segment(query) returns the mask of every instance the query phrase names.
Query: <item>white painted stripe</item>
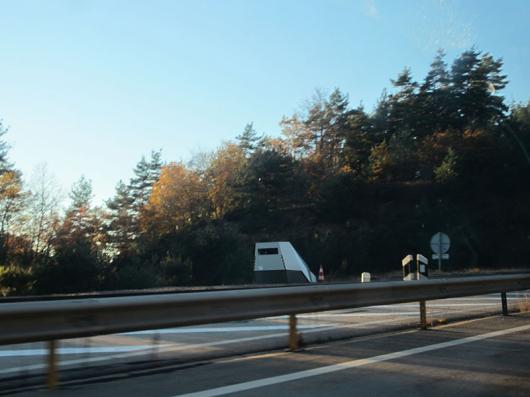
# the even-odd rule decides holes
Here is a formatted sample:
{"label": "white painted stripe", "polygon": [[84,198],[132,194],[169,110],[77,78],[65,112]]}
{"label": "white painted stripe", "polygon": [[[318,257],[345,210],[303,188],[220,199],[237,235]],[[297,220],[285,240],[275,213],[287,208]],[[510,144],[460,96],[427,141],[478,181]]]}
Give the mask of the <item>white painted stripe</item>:
{"label": "white painted stripe", "polygon": [[[327,312],[321,312],[301,314],[297,315],[300,318],[312,318],[335,317],[346,317],[369,316],[386,316],[397,315],[408,316],[417,315],[419,311],[419,304],[401,304],[399,305],[383,305],[362,309],[362,311]],[[443,313],[443,308],[474,307],[480,308],[483,307],[488,307],[495,308],[496,306],[500,306],[500,299],[498,303],[471,303],[449,304],[434,304],[427,301],[427,308],[437,308],[439,313]],[[273,317],[268,317],[268,319],[285,319],[289,316],[275,316]],[[409,311],[391,311],[398,309],[409,309],[413,309]],[[392,309],[387,311],[383,311],[381,310]],[[380,310],[378,311],[370,311],[372,310]]]}
{"label": "white painted stripe", "polygon": [[[372,317],[389,316],[417,316],[419,312],[419,308],[416,312],[412,311],[402,312],[362,312],[340,313],[335,313],[323,312],[317,313],[299,314],[296,316],[300,319],[319,319],[321,320],[327,317],[331,318],[336,317],[336,318],[359,317],[367,317],[374,316]],[[288,316],[279,316],[275,317],[269,317],[265,319],[273,319],[275,320],[288,318]]]}
{"label": "white painted stripe", "polygon": [[509,329],[496,331],[479,335],[464,338],[430,345],[367,358],[354,360],[341,363],[303,371],[246,382],[197,392],[173,396],[176,397],[214,397],[255,389],[263,387],[302,379],[335,372],[357,367],[373,364],[405,357],[413,355],[447,348],[514,333],[530,330],[530,324]]}
{"label": "white painted stripe", "polygon": [[303,332],[305,334],[325,331],[329,330],[344,329],[369,328],[371,325],[382,324],[392,324],[390,323],[409,321],[409,319],[398,318],[396,319],[387,319],[367,322],[359,323],[333,324],[330,326],[314,329],[310,329]]}
{"label": "white painted stripe", "polygon": [[[473,303],[431,303],[431,301],[427,301],[427,306],[432,307],[454,307],[477,306],[493,306],[501,304],[501,300],[498,298],[495,302],[487,303],[479,303],[481,302]],[[385,305],[374,307],[374,309],[379,308],[392,308],[397,309],[395,308],[412,307],[417,307],[420,305],[417,303],[415,304],[409,304],[389,305]]]}
{"label": "white painted stripe", "polygon": [[[81,347],[65,347],[57,349],[57,355],[89,354],[108,353],[116,353],[129,352],[152,349],[153,345],[144,345],[142,346],[103,346]],[[44,356],[48,354],[48,349],[17,349],[13,350],[0,350],[0,357],[16,357],[39,356]],[[167,345],[158,345],[159,349]]]}
{"label": "white painted stripe", "polygon": [[418,316],[419,310],[415,312],[409,311],[411,312],[368,312],[346,313],[332,313],[328,314],[324,313],[312,314],[303,314],[297,315],[298,318],[315,319],[323,319],[327,317],[332,318],[337,318],[360,317],[370,317],[393,316]]}
{"label": "white painted stripe", "polygon": [[[287,330],[289,325],[285,324],[286,325],[272,325],[252,326],[252,325],[236,327],[235,326],[229,327],[212,327],[190,328],[173,328],[153,330],[137,331],[118,334],[120,335],[141,335],[164,334],[175,334],[214,333],[237,332],[245,332],[268,331]],[[325,325],[299,325],[298,328],[302,329],[306,329],[323,327]]]}
{"label": "white painted stripe", "polygon": [[[187,345],[181,344],[172,344],[174,345],[165,344],[163,353],[189,350],[213,347],[232,344],[238,344],[246,342],[283,337],[287,337],[288,333],[277,333],[243,338],[225,340],[200,344],[191,344]],[[131,358],[155,353],[160,349],[156,345],[151,348],[140,351],[95,357],[91,357],[69,360],[64,360],[59,362],[59,367],[64,367],[78,365],[83,365],[105,361]],[[376,321],[353,324],[336,325],[306,330],[304,334],[329,330],[348,328],[366,328],[370,326],[383,323],[388,324],[404,320],[402,319],[396,319],[390,320],[386,319]],[[46,364],[34,364],[30,365],[9,368],[0,370],[0,375],[5,375],[45,369]]]}

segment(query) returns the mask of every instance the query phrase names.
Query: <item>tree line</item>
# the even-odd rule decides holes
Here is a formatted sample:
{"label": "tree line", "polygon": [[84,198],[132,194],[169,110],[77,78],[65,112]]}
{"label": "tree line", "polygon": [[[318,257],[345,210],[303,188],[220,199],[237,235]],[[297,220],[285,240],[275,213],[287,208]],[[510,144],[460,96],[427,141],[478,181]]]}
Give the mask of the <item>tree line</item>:
{"label": "tree line", "polygon": [[189,162],[163,162],[160,150],[137,162],[132,179],[118,183],[114,196],[102,206],[93,206],[91,182],[83,177],[71,189],[68,208],[64,211],[44,168],[31,187],[24,186],[21,173],[7,160],[8,146],[0,141],[0,293],[5,294],[36,294],[183,285],[237,284],[252,281],[254,243],[260,241],[291,241],[315,272],[321,264],[333,278],[350,277],[363,271],[382,272],[400,269],[400,259],[408,252],[430,254],[429,237],[439,230],[450,234],[453,244],[447,269],[528,267],[530,254],[530,104],[507,104],[501,92],[508,82],[501,59],[473,48],[464,52],[448,66],[443,51],[438,51],[424,80],[416,81],[407,67],[392,81],[390,90],[383,92],[372,112],[350,104],[347,95],[337,88],[328,95],[318,91],[302,110],[282,118],[279,138],[258,133],[250,122],[239,135],[212,152],[196,156]]}

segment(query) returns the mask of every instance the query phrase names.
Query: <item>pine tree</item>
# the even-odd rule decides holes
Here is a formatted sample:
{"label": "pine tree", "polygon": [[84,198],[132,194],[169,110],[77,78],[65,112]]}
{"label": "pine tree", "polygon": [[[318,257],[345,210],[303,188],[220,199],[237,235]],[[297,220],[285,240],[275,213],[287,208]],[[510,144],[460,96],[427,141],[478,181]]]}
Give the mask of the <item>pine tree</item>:
{"label": "pine tree", "polygon": [[421,87],[421,90],[428,93],[434,93],[439,90],[447,90],[449,87],[449,73],[447,69],[447,65],[444,59],[445,57],[445,53],[443,49],[439,49],[433,61],[430,66],[430,69]]}
{"label": "pine tree", "polygon": [[236,136],[236,139],[240,148],[244,151],[246,157],[249,157],[256,149],[259,145],[259,142],[262,138],[262,136],[259,136],[253,126],[253,122],[246,124],[243,131],[240,135]]}
{"label": "pine tree", "polygon": [[77,241],[86,240],[89,245],[95,230],[94,226],[95,222],[95,216],[91,202],[93,198],[92,187],[91,181],[82,175],[79,180],[74,183],[69,195],[71,203],[66,213],[62,228],[62,236],[64,241],[69,239]]}
{"label": "pine tree", "polygon": [[137,240],[141,232],[140,229],[141,217],[144,216],[145,208],[151,195],[154,184],[158,181],[160,175],[160,171],[163,164],[160,151],[152,151],[150,160],[148,162],[144,155],[134,168],[134,175],[128,185],[121,181],[117,184],[115,196],[106,203],[109,210],[107,225],[109,240],[109,245],[108,249],[113,257],[119,256],[123,257],[129,254],[133,254],[139,249]]}
{"label": "pine tree", "polygon": [[134,201],[133,206],[138,215],[139,214],[148,201],[153,187],[160,175],[160,171],[163,164],[161,157],[161,151],[152,151],[150,161],[147,161],[143,155],[141,159],[134,169],[134,176],[131,180],[129,186]]}
{"label": "pine tree", "polygon": [[502,59],[495,59],[488,53],[482,54],[474,48],[465,52],[458,58],[454,62],[451,70],[452,118],[455,127],[461,130],[468,128],[484,128],[495,125],[502,121],[507,108],[504,104],[504,98],[496,93],[507,85],[506,76],[502,74]]}
{"label": "pine tree", "polygon": [[449,107],[450,95],[450,75],[447,69],[447,65],[444,60],[445,56],[445,52],[439,49],[431,65],[431,67],[423,83],[420,88],[418,106],[421,113],[420,124],[421,135],[425,136],[437,131],[446,130],[450,125],[450,111]]}
{"label": "pine tree", "polygon": [[71,205],[71,211],[78,211],[84,208],[86,209],[90,208],[92,197],[93,199],[92,186],[91,181],[85,178],[85,176],[81,176],[79,180],[75,182],[69,195],[72,202]]}
{"label": "pine tree", "polygon": [[399,90],[389,97],[390,111],[388,117],[389,132],[391,135],[401,131],[406,131],[414,136],[418,136],[418,124],[420,116],[417,110],[417,101],[418,83],[413,80],[410,69],[406,67],[398,76],[395,80],[391,80],[393,86]]}
{"label": "pine tree", "polygon": [[131,194],[129,186],[120,181],[116,187],[116,191],[115,196],[106,203],[109,210],[109,215],[108,220],[107,231],[109,238],[109,249],[112,256],[123,254],[131,250],[133,242],[137,236],[137,220],[135,216],[133,207],[134,199]]}
{"label": "pine tree", "polygon": [[254,210],[258,213],[286,209],[304,202],[306,190],[305,181],[296,161],[290,156],[271,150],[259,151],[254,153],[248,161],[247,165],[243,171],[237,187],[240,197],[241,207]]}
{"label": "pine tree", "polygon": [[283,117],[281,124],[283,133],[286,137],[291,153],[296,157],[306,157],[329,173],[335,173],[341,166],[341,160],[345,137],[348,129],[349,102],[347,97],[337,88],[326,98],[322,93],[317,91],[312,100],[302,114],[296,114],[289,118]]}
{"label": "pine tree", "polygon": [[351,111],[347,119],[348,127],[345,134],[345,140],[343,154],[343,161],[346,166],[357,175],[361,175],[368,161],[371,149],[375,142],[376,137],[374,134],[375,127],[372,119],[364,110],[360,105],[358,108]]}

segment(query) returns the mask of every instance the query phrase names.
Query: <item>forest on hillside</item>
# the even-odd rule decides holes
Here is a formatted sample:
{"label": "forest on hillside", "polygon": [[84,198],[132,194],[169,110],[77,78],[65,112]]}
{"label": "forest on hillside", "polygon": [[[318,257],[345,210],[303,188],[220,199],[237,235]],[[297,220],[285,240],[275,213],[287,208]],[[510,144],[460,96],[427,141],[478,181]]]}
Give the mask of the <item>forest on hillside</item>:
{"label": "forest on hillside", "polygon": [[[442,230],[452,238],[451,257],[446,269],[530,267],[530,102],[507,104],[502,92],[509,80],[503,73],[503,60],[472,48],[448,64],[442,51],[438,51],[424,80],[415,81],[409,68],[398,74],[372,111],[350,105],[347,95],[337,88],[329,94],[317,93],[300,112],[281,118],[281,136],[258,134],[251,122],[232,141],[221,144],[216,151],[196,156],[188,163],[162,161],[158,150],[137,162],[132,179],[118,183],[115,194],[102,206],[93,206],[91,182],[83,177],[71,188],[68,207],[64,209],[44,169],[37,181],[30,186],[23,183],[23,176],[8,159],[8,147],[4,140],[0,146],[0,296],[189,285],[234,284],[252,282],[254,242],[290,240],[314,272],[321,264],[332,278],[350,278],[364,271],[376,273],[400,269],[400,259],[409,252],[430,255],[429,236]],[[2,135],[8,131],[0,125]]]}

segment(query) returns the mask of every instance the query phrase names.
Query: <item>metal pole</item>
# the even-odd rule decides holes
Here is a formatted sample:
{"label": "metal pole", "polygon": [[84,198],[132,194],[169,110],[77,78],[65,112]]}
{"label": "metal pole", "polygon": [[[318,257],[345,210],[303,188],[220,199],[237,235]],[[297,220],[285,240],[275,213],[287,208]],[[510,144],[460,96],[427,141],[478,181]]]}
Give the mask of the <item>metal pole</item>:
{"label": "metal pole", "polygon": [[153,349],[152,350],[152,359],[154,360],[157,358],[158,354],[158,349],[160,341],[160,335],[158,332],[153,335],[152,342]]}
{"label": "metal pole", "polygon": [[427,327],[426,307],[426,302],[423,300],[421,300],[420,303],[420,326],[422,329],[426,329]]}
{"label": "metal pole", "polygon": [[48,350],[47,363],[48,367],[47,378],[47,385],[50,390],[54,390],[57,386],[58,382],[57,369],[57,354],[56,356],[57,340],[48,340]]}
{"label": "metal pole", "polygon": [[438,271],[441,272],[442,266],[442,235],[443,234],[439,233],[439,241],[438,266]]}
{"label": "metal pole", "polygon": [[296,314],[291,314],[289,317],[289,349],[292,351],[296,351],[298,348],[298,342],[297,325],[297,321]]}
{"label": "metal pole", "polygon": [[502,292],[501,295],[502,309],[502,313],[505,317],[506,316],[508,315],[508,311],[507,298],[506,292]]}
{"label": "metal pole", "polygon": [[84,346],[86,353],[85,358],[87,361],[84,362],[84,366],[88,366],[88,358],[89,360],[90,354],[90,340],[89,338],[85,338],[84,342]]}

